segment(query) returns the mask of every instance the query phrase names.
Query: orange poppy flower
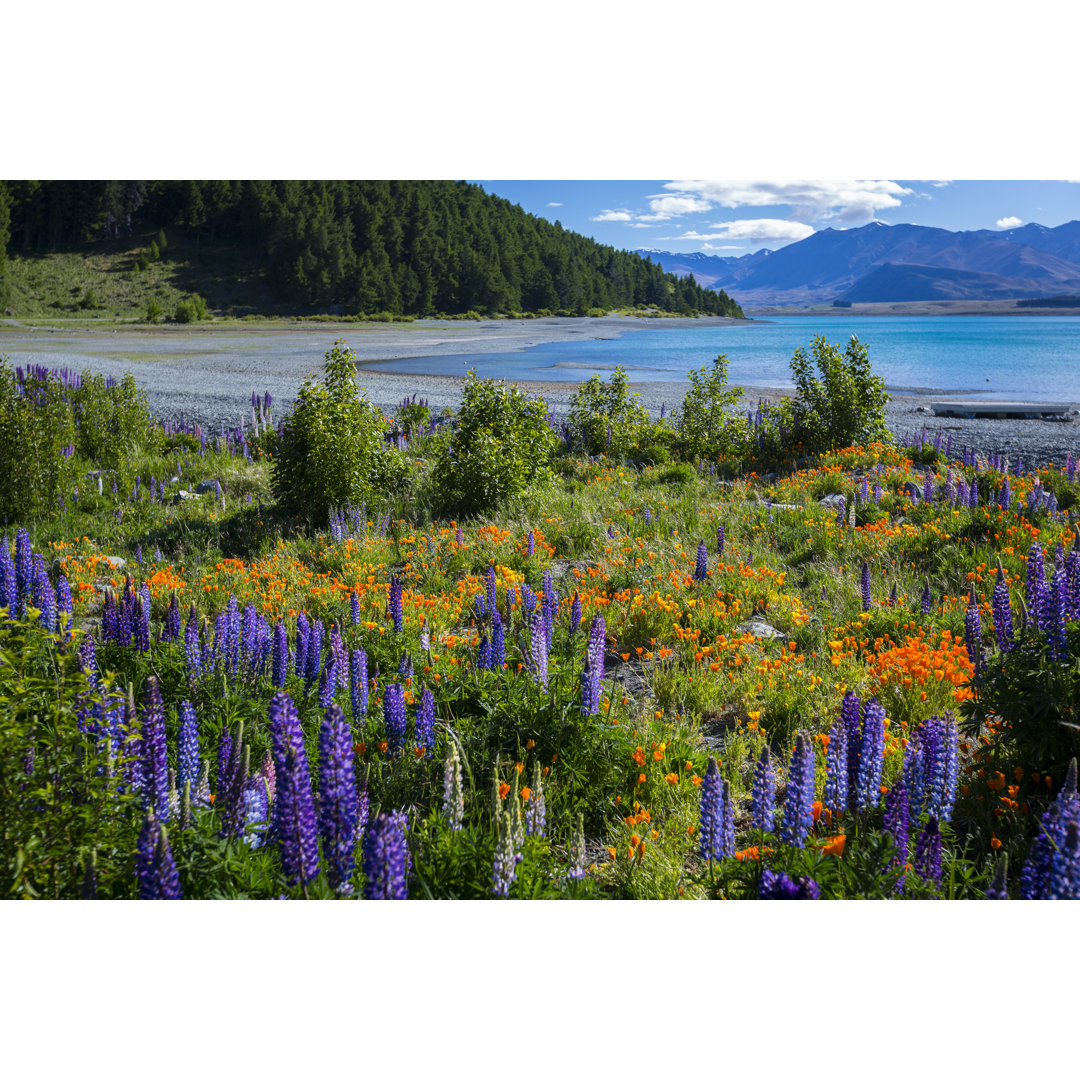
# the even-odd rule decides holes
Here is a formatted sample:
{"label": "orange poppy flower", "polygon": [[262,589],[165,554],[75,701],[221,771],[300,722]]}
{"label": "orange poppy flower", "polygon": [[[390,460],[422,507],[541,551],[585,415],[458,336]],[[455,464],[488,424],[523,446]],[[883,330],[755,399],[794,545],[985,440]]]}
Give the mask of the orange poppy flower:
{"label": "orange poppy flower", "polygon": [[500,799],[505,799],[510,790],[510,785],[505,782],[501,782],[498,789]]}

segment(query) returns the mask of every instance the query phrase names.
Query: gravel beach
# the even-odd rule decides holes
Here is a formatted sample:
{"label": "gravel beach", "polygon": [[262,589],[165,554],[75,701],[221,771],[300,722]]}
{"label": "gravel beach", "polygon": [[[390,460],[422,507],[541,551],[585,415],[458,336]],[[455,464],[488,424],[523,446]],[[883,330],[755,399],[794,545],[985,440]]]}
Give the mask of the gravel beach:
{"label": "gravel beach", "polygon": [[[549,318],[524,321],[420,321],[402,324],[287,324],[279,328],[149,327],[108,331],[89,328],[34,328],[8,323],[0,337],[0,352],[14,365],[37,363],[120,376],[131,371],[138,385],[147,391],[152,413],[166,420],[184,416],[212,427],[239,422],[253,391],[272,393],[277,416],[287,410],[305,377],[322,372],[322,356],[334,341],[344,337],[357,354],[358,380],[374,403],[391,412],[407,394],[426,398],[435,411],[459,405],[462,380],[459,376],[372,371],[368,365],[393,359],[520,351],[541,343],[582,338],[613,339],[649,328],[732,324],[740,321],[713,318],[657,320],[610,316],[600,319]],[[889,428],[902,440],[926,426],[931,438],[938,429],[952,435],[954,448],[969,446],[981,454],[1004,452],[1013,460],[1020,455],[1027,466],[1064,462],[1066,454],[1080,452],[1080,425],[1075,405],[1068,421],[937,418],[929,411],[930,396],[896,391],[888,408]],[[630,383],[653,416],[677,406],[690,384],[685,380]],[[566,416],[575,382],[521,382],[530,393],[543,398],[556,416]],[[747,407],[783,396],[782,390],[744,386]]]}

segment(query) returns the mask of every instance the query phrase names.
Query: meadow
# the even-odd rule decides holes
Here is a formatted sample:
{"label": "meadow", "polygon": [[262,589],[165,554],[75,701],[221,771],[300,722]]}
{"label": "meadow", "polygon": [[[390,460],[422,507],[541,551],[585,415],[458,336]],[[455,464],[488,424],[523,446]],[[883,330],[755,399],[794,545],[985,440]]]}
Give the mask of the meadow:
{"label": "meadow", "polygon": [[1070,515],[1080,493],[1074,461],[1036,470],[939,439],[898,447],[883,428],[884,388],[857,345],[842,353],[819,338],[791,362],[798,393],[779,407],[747,407],[727,385],[723,358],[693,373],[682,409],[656,422],[637,405],[621,371],[581,385],[568,423],[558,423],[514,386],[471,379],[457,416],[437,416],[414,394],[386,417],[359,396],[351,354],[342,342],[287,411],[259,392],[237,402],[238,426],[218,431],[154,421],[133,382],[0,365],[0,491],[7,528],[0,550],[0,884],[6,897],[84,898],[949,899],[1074,898],[1080,893],[1080,803],[1076,782],[1080,553]]}

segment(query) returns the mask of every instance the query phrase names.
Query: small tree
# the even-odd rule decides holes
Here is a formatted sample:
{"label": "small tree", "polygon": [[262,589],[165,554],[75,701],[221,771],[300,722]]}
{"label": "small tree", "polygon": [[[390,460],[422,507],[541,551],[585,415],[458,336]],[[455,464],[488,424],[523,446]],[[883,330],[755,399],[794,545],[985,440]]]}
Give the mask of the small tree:
{"label": "small tree", "polygon": [[388,424],[379,412],[361,392],[356,381],[355,352],[340,340],[325,355],[324,382],[305,380],[298,394],[293,413],[286,419],[272,465],[271,481],[273,494],[284,510],[321,522],[327,521],[331,509],[355,503],[402,482],[406,473],[402,456],[385,444],[383,434]]}
{"label": "small tree", "polygon": [[877,440],[888,441],[890,436],[886,423],[886,404],[890,400],[882,378],[872,375],[867,348],[853,335],[843,352],[827,342],[823,335],[812,339],[811,347],[820,378],[813,374],[813,365],[805,350],[800,347],[790,363],[797,394],[788,406],[795,437],[810,452],[814,453]]}
{"label": "small tree", "polygon": [[439,448],[434,467],[434,480],[442,503],[447,510],[467,514],[484,512],[525,493],[532,487],[550,480],[549,461],[557,444],[557,437],[546,422],[544,401],[528,398],[517,386],[491,380],[478,380],[471,370],[463,391],[457,429]]}
{"label": "small tree", "polygon": [[595,375],[578,387],[571,399],[569,424],[575,439],[588,454],[608,453],[624,454],[640,443],[647,434],[650,422],[648,411],[639,402],[639,394],[628,392],[629,381],[623,367],[617,366],[606,383]]}
{"label": "small tree", "polygon": [[682,455],[692,458],[698,456],[710,458],[742,452],[746,444],[745,422],[741,416],[734,416],[729,411],[742,397],[742,389],[727,387],[728,367],[725,353],[714,359],[711,369],[705,366],[687,374],[692,386],[685,396],[681,408],[674,410],[673,419]]}

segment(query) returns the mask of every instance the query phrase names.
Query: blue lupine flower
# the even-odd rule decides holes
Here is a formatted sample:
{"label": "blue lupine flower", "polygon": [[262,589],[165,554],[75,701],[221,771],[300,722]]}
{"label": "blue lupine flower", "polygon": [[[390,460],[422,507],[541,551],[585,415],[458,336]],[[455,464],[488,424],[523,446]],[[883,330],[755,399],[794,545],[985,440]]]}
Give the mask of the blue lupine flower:
{"label": "blue lupine flower", "polygon": [[318,837],[313,796],[303,733],[295,705],[285,692],[277,691],[271,700],[268,713],[276,782],[276,792],[273,827],[279,843],[283,870],[288,884],[305,884],[317,877],[319,870]]}
{"label": "blue lupine flower", "polygon": [[407,720],[403,688],[400,684],[393,683],[386,686],[384,694],[383,704],[384,720],[389,752],[393,755],[405,748]]}
{"label": "blue lupine flower", "polygon": [[331,653],[321,673],[318,697],[320,708],[327,709],[331,705],[336,691],[337,679],[336,675],[337,667],[337,658]]}
{"label": "blue lupine flower", "polygon": [[1065,825],[1063,842],[1052,854],[1046,889],[1047,900],[1071,900],[1080,899],[1080,826],[1075,819],[1068,821]]}
{"label": "blue lupine flower", "polygon": [[280,690],[284,688],[289,659],[287,629],[283,621],[279,619],[275,624],[274,633],[274,640],[272,658],[272,674],[271,679],[273,686]]}
{"label": "blue lupine flower", "polygon": [[496,574],[494,565],[490,565],[485,576],[486,600],[486,605],[489,612],[495,612],[497,603]]}
{"label": "blue lupine flower", "polygon": [[324,629],[322,619],[315,619],[311,625],[307,645],[304,676],[305,684],[308,689],[319,679],[322,660],[322,643]]}
{"label": "blue lupine flower", "polygon": [[198,679],[202,672],[201,648],[200,650],[198,619],[192,603],[191,609],[184,633],[185,664],[189,681],[193,682]]}
{"label": "blue lupine flower", "polygon": [[261,775],[256,774],[248,779],[243,788],[243,815],[242,834],[244,842],[254,850],[262,846],[269,824],[269,795],[266,782]]}
{"label": "blue lupine flower", "polygon": [[1049,601],[1048,619],[1043,620],[1049,646],[1051,659],[1062,661],[1069,659],[1066,635],[1066,620],[1068,616],[1069,598],[1068,584],[1063,569],[1056,572],[1046,591]]}
{"label": "blue lupine flower", "polygon": [[[908,856],[909,809],[907,792],[903,778],[890,789],[885,798],[884,827],[892,838],[894,850],[892,865],[904,868]],[[898,891],[902,890],[905,874],[901,873],[897,883]]]}
{"label": "blue lupine flower", "polygon": [[354,722],[361,722],[366,715],[368,704],[368,684],[367,661],[366,652],[362,649],[355,649],[350,652],[350,686],[352,717]]}
{"label": "blue lupine flower", "polygon": [[931,814],[926,825],[917,838],[914,864],[916,872],[925,880],[935,882],[940,881],[942,870],[942,841],[937,818]]}
{"label": "blue lupine flower", "polygon": [[985,892],[985,900],[1008,900],[1007,880],[1008,870],[1008,853],[1003,853],[998,862],[992,879]]}
{"label": "blue lupine flower", "polygon": [[195,791],[201,767],[198,732],[198,723],[194,708],[189,701],[183,700],[179,708],[179,717],[180,723],[178,741],[177,763],[178,767],[177,783],[181,792],[190,782],[192,794]]}
{"label": "blue lupine flower", "polygon": [[880,799],[880,785],[884,759],[884,729],[885,712],[878,702],[872,699],[863,708],[863,721],[859,751],[859,762],[856,783],[856,807],[860,812],[877,806]]}
{"label": "blue lupine flower", "polygon": [[492,632],[490,658],[491,669],[500,671],[505,661],[505,633],[500,613],[495,609],[492,616]]}
{"label": "blue lupine flower", "polygon": [[434,751],[435,747],[434,732],[435,711],[433,694],[430,689],[424,687],[421,694],[416,716],[415,733],[417,746],[425,748],[429,753]]}
{"label": "blue lupine flower", "polygon": [[698,543],[697,556],[694,574],[694,580],[705,581],[707,574],[707,551],[705,541],[703,540]]}
{"label": "blue lupine flower", "polygon": [[782,827],[782,836],[785,842],[792,846],[802,848],[811,830],[813,822],[814,780],[814,756],[811,743],[800,731],[797,736],[789,768]]}
{"label": "blue lupine flower", "polygon": [[535,551],[535,530],[530,529],[527,535],[527,557],[531,559],[534,555]]}
{"label": "blue lupine flower", "polygon": [[717,554],[722,557],[724,553],[725,539],[725,532],[723,524],[719,524],[717,527]]}
{"label": "blue lupine flower", "polygon": [[923,738],[926,733],[925,727],[912,732],[905,750],[903,764],[903,778],[908,799],[910,820],[919,820],[926,794],[926,758],[923,748]]}
{"label": "blue lupine flower", "polygon": [[828,808],[833,814],[840,814],[847,810],[849,788],[847,731],[842,721],[832,723],[829,733],[829,740],[826,756],[826,776],[823,794],[823,806]]}
{"label": "blue lupine flower", "polygon": [[816,900],[820,898],[820,889],[816,881],[807,877],[790,878],[784,873],[765,868],[762,872],[759,888],[759,898],[763,900]]}
{"label": "blue lupine flower", "polygon": [[992,597],[992,605],[994,629],[999,650],[1004,653],[1010,652],[1014,646],[1014,640],[1009,589],[1006,583],[1004,573],[999,561],[998,571]]}
{"label": "blue lupine flower", "polygon": [[774,816],[776,781],[770,758],[769,748],[767,744],[762,749],[759,759],[755,767],[752,789],[752,819],[755,827],[765,832],[772,832],[774,828]]}
{"label": "blue lupine flower", "polygon": [[856,805],[856,791],[862,738],[860,724],[860,702],[854,692],[849,690],[845,694],[841,707],[840,724],[844,728],[847,753],[847,769],[848,789],[847,808],[854,809]]}
{"label": "blue lupine flower", "polygon": [[481,633],[479,641],[476,664],[477,670],[487,670],[491,667],[490,644],[486,633]]}
{"label": "blue lupine flower", "polygon": [[389,588],[388,605],[389,614],[392,620],[395,632],[403,632],[403,588],[400,578],[395,574],[391,579]]}
{"label": "blue lupine flower", "polygon": [[364,899],[408,899],[408,852],[404,814],[396,810],[390,813],[380,813],[365,831],[362,846],[362,867],[365,878]]}
{"label": "blue lupine flower", "polygon": [[1025,601],[1029,614],[1033,621],[1034,629],[1040,629],[1039,618],[1042,607],[1042,593],[1045,586],[1043,553],[1040,545],[1036,542],[1030,546],[1027,562]]}
{"label": "blue lupine flower", "polygon": [[337,892],[345,894],[352,890],[350,882],[355,862],[358,802],[353,759],[353,746],[348,723],[339,705],[331,704],[326,711],[319,735],[319,828],[329,884]]}
{"label": "blue lupine flower", "polygon": [[144,797],[148,805],[152,806],[158,819],[165,822],[169,816],[169,783],[164,709],[156,678],[152,676],[147,679],[144,692],[141,722],[142,748],[142,773],[144,784]]}
{"label": "blue lupine flower", "polygon": [[530,653],[534,665],[536,678],[542,687],[546,690],[548,685],[548,653],[547,640],[541,615],[538,611],[533,616],[531,627]]}
{"label": "blue lupine flower", "polygon": [[353,625],[358,625],[362,622],[361,615],[361,610],[357,591],[354,589],[351,594],[350,603],[350,620]]}
{"label": "blue lupine flower", "polygon": [[570,635],[576,634],[580,626],[581,620],[581,605],[579,593],[575,590],[570,610],[569,625],[569,631]]}
{"label": "blue lupine flower", "polygon": [[148,814],[140,836],[136,862],[136,874],[139,884],[140,899],[167,900],[177,900],[182,899],[179,877],[169,844],[165,828],[156,822],[152,814]]}
{"label": "blue lupine flower", "polygon": [[924,474],[923,495],[924,502],[928,505],[932,503],[933,499],[933,474],[929,472]]}
{"label": "blue lupine flower", "polygon": [[706,860],[726,858],[731,853],[726,849],[724,823],[724,796],[723,783],[715,758],[710,756],[705,776],[700,786],[700,811],[698,837],[698,847],[700,856]]}
{"label": "blue lupine flower", "polygon": [[871,579],[870,570],[867,562],[865,559],[862,564],[861,573],[861,586],[862,610],[866,611],[870,610],[871,604]]}
{"label": "blue lupine flower", "polygon": [[932,599],[929,581],[928,578],[925,582],[923,591],[920,602],[920,610],[923,615],[928,615],[930,612]]}
{"label": "blue lupine flower", "polygon": [[306,674],[308,642],[310,631],[310,625],[305,612],[301,611],[297,618],[296,630],[295,673],[298,678],[304,678]]}

